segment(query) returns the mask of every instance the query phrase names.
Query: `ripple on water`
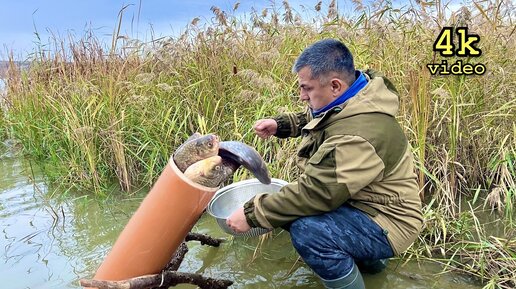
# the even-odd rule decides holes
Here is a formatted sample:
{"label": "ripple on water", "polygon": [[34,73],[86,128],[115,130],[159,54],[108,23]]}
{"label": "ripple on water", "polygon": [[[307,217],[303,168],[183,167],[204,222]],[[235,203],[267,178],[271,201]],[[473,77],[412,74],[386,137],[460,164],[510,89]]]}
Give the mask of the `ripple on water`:
{"label": "ripple on water", "polygon": [[11,216],[15,215],[19,216],[28,215],[26,216],[37,215],[42,217],[46,217],[45,214],[40,214],[38,213],[42,208],[41,200],[38,200],[38,198],[34,193],[34,189],[33,185],[25,184],[20,187],[6,190],[0,192],[0,203],[4,204],[0,208],[0,219],[4,219]]}

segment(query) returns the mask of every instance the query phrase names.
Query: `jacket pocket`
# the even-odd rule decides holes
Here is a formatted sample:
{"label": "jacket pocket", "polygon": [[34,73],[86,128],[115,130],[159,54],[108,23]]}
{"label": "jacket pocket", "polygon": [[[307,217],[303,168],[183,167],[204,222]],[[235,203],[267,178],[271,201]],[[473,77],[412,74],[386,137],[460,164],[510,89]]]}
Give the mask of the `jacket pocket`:
{"label": "jacket pocket", "polygon": [[300,158],[308,159],[312,153],[315,148],[315,142],[312,137],[310,135],[303,137],[299,146],[297,156]]}
{"label": "jacket pocket", "polygon": [[333,150],[334,152],[334,147],[319,147],[319,149],[308,159],[308,163],[314,165],[326,165],[330,166],[335,164],[333,161],[334,157]]}

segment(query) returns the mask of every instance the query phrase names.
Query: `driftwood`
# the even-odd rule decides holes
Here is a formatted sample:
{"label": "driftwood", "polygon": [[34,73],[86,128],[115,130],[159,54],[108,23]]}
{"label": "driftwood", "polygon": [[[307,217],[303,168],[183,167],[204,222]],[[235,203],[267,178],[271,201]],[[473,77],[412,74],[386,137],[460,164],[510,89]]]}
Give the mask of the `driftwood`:
{"label": "driftwood", "polygon": [[174,271],[178,270],[185,256],[188,251],[188,248],[185,242],[182,242],[176,251],[172,259],[169,263],[165,268],[164,270]]}
{"label": "driftwood", "polygon": [[219,239],[213,238],[207,235],[198,233],[190,233],[192,232],[188,233],[185,239],[185,241],[194,241],[192,240],[200,241],[202,246],[203,245],[207,245],[215,247],[218,247],[223,241],[223,239]]}
{"label": "driftwood", "polygon": [[165,271],[160,274],[147,275],[120,281],[83,280],[80,281],[81,286],[86,287],[92,287],[100,289],[138,289],[158,287],[165,287],[174,286],[181,283],[187,283],[199,286],[202,289],[224,289],[233,284],[234,281],[217,279],[205,277],[200,274],[182,272],[172,271]]}
{"label": "driftwood", "polygon": [[177,272],[188,250],[186,241],[200,241],[202,245],[206,245],[218,247],[223,240],[214,238],[204,234],[194,233],[190,233],[185,237],[185,242],[181,243],[168,265],[163,270],[160,274],[146,275],[119,281],[89,280],[85,279],[79,280],[82,287],[91,287],[101,289],[144,289],[148,288],[165,289],[183,283],[187,283],[196,285],[202,289],[225,289],[232,285],[234,281],[228,280],[205,277],[200,274],[181,272]]}

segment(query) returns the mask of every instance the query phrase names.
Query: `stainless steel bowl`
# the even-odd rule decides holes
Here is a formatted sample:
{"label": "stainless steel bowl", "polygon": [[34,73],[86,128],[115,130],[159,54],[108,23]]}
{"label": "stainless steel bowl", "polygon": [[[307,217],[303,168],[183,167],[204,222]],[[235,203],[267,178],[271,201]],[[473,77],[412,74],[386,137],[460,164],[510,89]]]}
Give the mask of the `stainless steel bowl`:
{"label": "stainless steel bowl", "polygon": [[258,228],[252,228],[248,232],[242,233],[236,233],[226,225],[226,219],[237,209],[241,207],[250,199],[254,196],[260,193],[274,193],[279,191],[288,182],[278,179],[272,179],[270,184],[266,185],[261,183],[256,179],[251,179],[234,183],[218,190],[207,206],[207,211],[211,216],[215,217],[218,224],[224,232],[236,236],[245,236],[252,237],[261,235],[271,231],[270,229]]}

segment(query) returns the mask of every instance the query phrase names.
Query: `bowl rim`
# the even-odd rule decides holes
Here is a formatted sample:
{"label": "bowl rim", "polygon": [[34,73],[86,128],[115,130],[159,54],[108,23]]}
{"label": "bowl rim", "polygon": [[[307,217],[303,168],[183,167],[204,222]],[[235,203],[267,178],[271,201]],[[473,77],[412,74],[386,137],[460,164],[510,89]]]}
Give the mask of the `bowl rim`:
{"label": "bowl rim", "polygon": [[278,184],[282,187],[288,184],[288,182],[284,180],[275,178],[271,178],[271,183],[269,184],[265,184],[261,183],[258,179],[254,178],[253,179],[249,179],[236,182],[224,187],[223,187],[216,191],[214,195],[208,204],[206,208],[206,211],[213,217],[220,219],[226,219],[224,218],[216,215],[211,209],[212,205],[216,202],[216,200],[226,192],[236,187],[239,187],[243,185],[257,184],[270,185],[274,184]]}

